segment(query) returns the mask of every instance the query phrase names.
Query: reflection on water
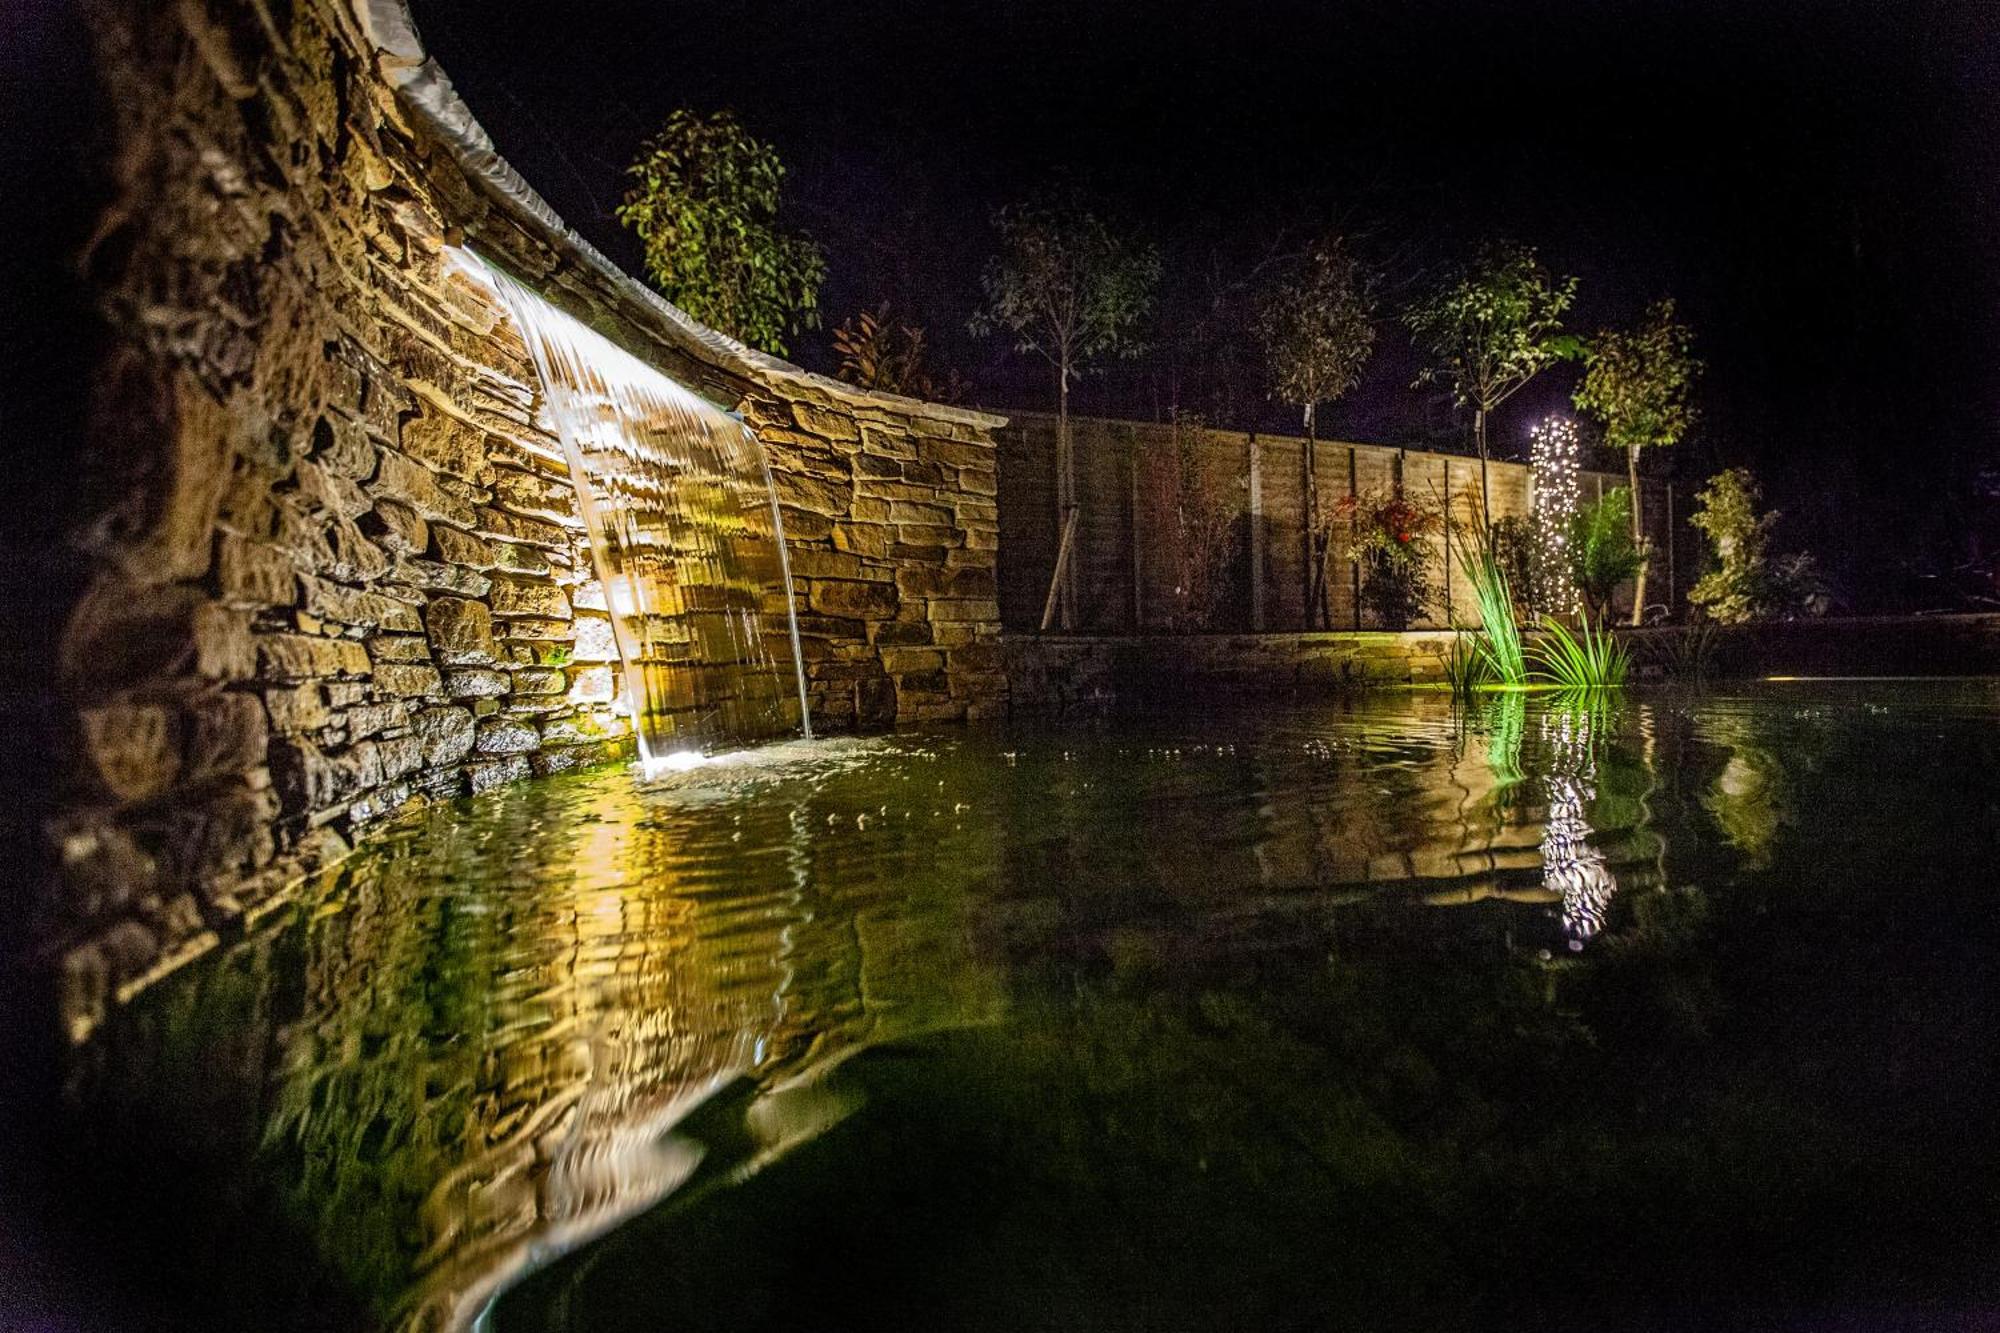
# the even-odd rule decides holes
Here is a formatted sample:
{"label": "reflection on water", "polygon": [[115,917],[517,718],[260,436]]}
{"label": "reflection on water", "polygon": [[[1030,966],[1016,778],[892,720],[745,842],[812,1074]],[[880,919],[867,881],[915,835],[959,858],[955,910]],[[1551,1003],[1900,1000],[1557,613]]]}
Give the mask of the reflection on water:
{"label": "reflection on water", "polygon": [[[296,1236],[316,1283],[270,1260],[268,1283],[214,1299],[214,1327],[306,1323],[287,1301],[312,1302],[315,1321],[466,1327],[508,1287],[617,1227],[623,1240],[533,1283],[512,1317],[521,1326],[592,1326],[518,1312],[586,1308],[594,1280],[636,1290],[668,1262],[637,1215],[665,1200],[730,1199],[715,1227],[782,1187],[819,1151],[864,1163],[866,1135],[896,1123],[908,1143],[966,1118],[1015,1127],[979,1151],[1031,1173],[1084,1153],[1100,1189],[1103,1155],[1215,1135],[1202,1165],[1239,1155],[1281,1115],[1321,1170],[1351,1179],[1358,1125],[1380,1119],[1381,1181],[1435,1152],[1436,1125],[1481,1106],[1447,1170],[1408,1198],[1476,1215],[1473,1149],[1533,1103],[1538,1134],[1606,1095],[1574,1093],[1578,1063],[1716,1027],[1719,902],[1787,906],[1798,883],[1881,879],[1875,821],[1897,819],[1900,851],[1950,880],[1950,853],[1908,818],[1908,791],[1870,802],[1835,780],[1854,758],[1935,734],[1991,757],[1997,713],[1974,688],[1877,711],[1856,698],[1641,699],[1609,711],[1505,694],[1464,715],[1429,694],[1256,715],[1126,719],[1074,728],[788,743],[641,783],[625,770],[562,777],[414,816],[333,873],[289,915],[147,995],[88,1051],[74,1081],[80,1111],[207,1145],[189,1236],[224,1252]],[[1052,1080],[1143,1099],[1075,1114],[1045,1100]],[[1256,1059],[1257,1096],[1202,1090],[1226,1065]],[[1271,1216],[1319,1227],[1323,1199],[1273,1195]],[[1633,1006],[1592,999],[1629,984],[1661,1012],[1621,1033]],[[945,1080],[991,1093],[963,1115],[937,1111]],[[1564,1149],[1565,1172],[1606,1171],[1587,1133]],[[1837,835],[1787,843],[1786,830],[1837,813]],[[1936,816],[1992,832],[1992,809]],[[1416,1022],[1433,1035],[1383,1045],[1383,1032]],[[1533,1092],[1489,1084],[1532,1069]],[[1327,959],[1346,959],[1334,1001]]]}

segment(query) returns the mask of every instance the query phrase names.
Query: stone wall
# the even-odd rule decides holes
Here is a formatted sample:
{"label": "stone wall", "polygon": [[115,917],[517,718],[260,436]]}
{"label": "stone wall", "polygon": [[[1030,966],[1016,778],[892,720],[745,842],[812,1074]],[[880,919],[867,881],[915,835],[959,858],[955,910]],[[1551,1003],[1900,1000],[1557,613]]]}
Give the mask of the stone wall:
{"label": "stone wall", "polygon": [[390,0],[226,0],[173,6],[102,0],[91,11],[98,75],[114,141],[105,163],[113,198],[82,261],[112,347],[98,371],[75,525],[89,577],[58,645],[60,792],[49,838],[59,865],[40,912],[42,953],[59,965],[67,1030],[81,1038],[108,1004],[205,947],[394,809],[623,754],[629,728],[614,706],[614,644],[558,444],[538,422],[537,388],[520,338],[447,252],[471,245],[692,390],[744,415],[768,450],[787,526],[814,724],[828,728],[986,715],[1003,707],[1006,680],[997,642],[995,417],[852,390],[756,353],[691,323],[578,241],[499,160]]}
{"label": "stone wall", "polygon": [[[1003,641],[1014,712],[1060,712],[1122,704],[1183,705],[1189,700],[1304,694],[1395,685],[1442,685],[1453,635],[1440,630],[1399,633],[1337,632],[1184,635],[1010,634]],[[1618,630],[1631,655],[1634,680],[1641,685],[1682,679],[1697,658],[1707,679],[2000,676],[2000,614],[1846,618]]]}
{"label": "stone wall", "polygon": [[1011,704],[1016,712],[1060,712],[1115,703],[1175,704],[1191,698],[1322,692],[1375,687],[1442,684],[1454,635],[1449,631],[1365,632],[1293,632],[1193,635],[1104,635],[1082,634],[1010,635],[1002,642],[1011,682]]}
{"label": "stone wall", "polygon": [[[1173,429],[1165,424],[1072,417],[1080,510],[1074,558],[1081,567],[1078,631],[1120,632],[1166,629],[1174,595],[1174,569],[1143,499],[1152,474],[1172,458]],[[1208,429],[1200,444],[1214,475],[1226,479],[1227,502],[1236,513],[1238,557],[1213,630],[1254,629],[1253,608],[1261,604],[1265,631],[1297,630],[1303,626],[1303,439],[1296,437]],[[1012,631],[1038,629],[1060,538],[1053,473],[1055,418],[1044,414],[1016,413],[999,433],[1003,543],[1000,571],[1003,620]],[[1477,458],[1339,441],[1319,441],[1314,454],[1320,502],[1328,506],[1355,491],[1389,490],[1400,473],[1405,492],[1428,503],[1449,501],[1457,521],[1468,525],[1477,513],[1480,478]],[[1675,533],[1670,495],[1662,482],[1642,479],[1647,527],[1662,557],[1648,592],[1648,602],[1679,603],[1674,561],[1687,544],[1685,532]],[[1479,623],[1476,599],[1468,581],[1440,544],[1432,627]],[[1496,520],[1532,512],[1529,468],[1497,460],[1490,465],[1491,514]],[[1358,630],[1372,627],[1365,609],[1357,610],[1355,570],[1336,554],[1327,590],[1332,626]],[[1586,471],[1579,480],[1586,502],[1626,481],[1618,475]]]}

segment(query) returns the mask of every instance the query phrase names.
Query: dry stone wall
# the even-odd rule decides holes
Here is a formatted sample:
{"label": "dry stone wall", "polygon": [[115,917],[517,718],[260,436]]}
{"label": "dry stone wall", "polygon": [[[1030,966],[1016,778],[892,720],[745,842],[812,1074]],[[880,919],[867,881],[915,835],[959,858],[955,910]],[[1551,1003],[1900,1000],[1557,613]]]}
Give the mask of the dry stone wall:
{"label": "dry stone wall", "polygon": [[102,92],[117,133],[106,165],[114,197],[83,260],[113,347],[98,372],[79,533],[91,574],[61,641],[60,811],[48,833],[58,866],[40,911],[43,954],[57,965],[68,1032],[81,1038],[110,1004],[214,941],[390,811],[625,754],[629,727],[614,706],[616,649],[559,445],[540,424],[536,383],[520,337],[450,253],[473,245],[689,388],[743,414],[767,446],[788,531],[814,723],[825,728],[987,715],[1005,705],[994,566],[998,527],[992,417],[851,390],[756,354],[689,323],[580,245],[501,164],[418,48],[399,5],[335,0],[230,0],[175,6],[101,0],[91,12]]}

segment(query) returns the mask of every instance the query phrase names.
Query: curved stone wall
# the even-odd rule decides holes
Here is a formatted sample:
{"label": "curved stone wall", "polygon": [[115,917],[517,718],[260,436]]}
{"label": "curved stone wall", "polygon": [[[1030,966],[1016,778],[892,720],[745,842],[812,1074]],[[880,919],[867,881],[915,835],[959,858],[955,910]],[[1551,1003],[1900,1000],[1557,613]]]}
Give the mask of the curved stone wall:
{"label": "curved stone wall", "polygon": [[989,715],[1005,702],[995,590],[995,417],[862,391],[809,374],[697,326],[574,237],[494,153],[393,0],[225,0],[168,6],[118,0],[92,10],[100,83],[116,135],[108,161],[115,194],[83,261],[114,345],[97,381],[80,540],[91,574],[58,648],[67,769],[50,835],[60,866],[41,913],[45,954],[59,964],[68,1033],[82,1038],[105,1010],[342,852],[369,822],[397,808],[619,755],[628,741],[612,702],[614,648],[558,445],[538,422],[537,388],[519,337],[445,252],[465,243],[525,276],[550,300],[752,425],[769,453],[786,521],[815,726],[830,728]]}

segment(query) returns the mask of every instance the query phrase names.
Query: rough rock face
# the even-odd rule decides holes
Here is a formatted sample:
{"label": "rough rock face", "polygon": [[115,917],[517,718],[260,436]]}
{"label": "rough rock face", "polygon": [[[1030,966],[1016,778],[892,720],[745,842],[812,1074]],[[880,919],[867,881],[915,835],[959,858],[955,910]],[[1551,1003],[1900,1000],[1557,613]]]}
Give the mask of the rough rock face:
{"label": "rough rock face", "polygon": [[538,423],[538,388],[519,336],[448,258],[448,244],[476,245],[694,390],[743,413],[768,450],[789,535],[814,724],[828,728],[991,714],[1006,698],[997,656],[994,417],[860,393],[773,362],[682,324],[575,255],[559,231],[496,192],[392,90],[390,75],[411,62],[376,49],[373,22],[343,0],[157,5],[101,0],[92,9],[101,83],[119,133],[106,162],[116,195],[83,262],[116,345],[98,374],[83,544],[94,571],[57,647],[67,726],[63,810],[49,830],[62,870],[42,902],[46,951],[62,971],[64,1021],[78,1039],[117,1001],[346,848],[369,823],[401,807],[619,755],[630,730],[613,708],[615,650],[558,443]]}

